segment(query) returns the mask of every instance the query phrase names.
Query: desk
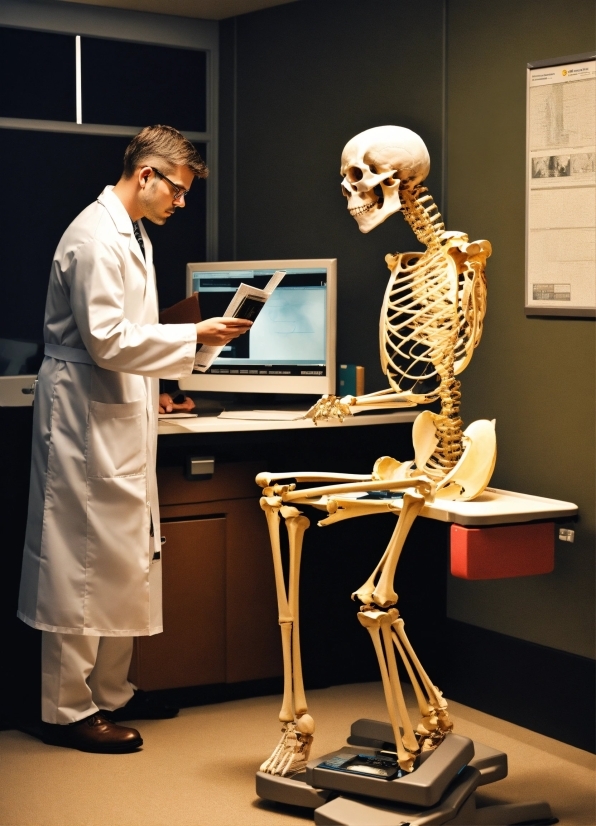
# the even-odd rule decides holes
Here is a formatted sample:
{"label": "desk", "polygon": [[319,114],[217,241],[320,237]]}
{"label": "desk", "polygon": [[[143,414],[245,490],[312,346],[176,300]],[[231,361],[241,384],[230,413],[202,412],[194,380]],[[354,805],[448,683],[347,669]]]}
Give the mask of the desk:
{"label": "desk", "polygon": [[[267,421],[206,417],[159,420],[158,475],[163,536],[164,616],[164,634],[137,640],[132,678],[143,689],[240,684],[279,678],[282,672],[273,570],[265,519],[258,505],[260,491],[253,479],[259,471],[310,470],[369,473],[377,457],[388,454],[402,460],[412,458],[411,425],[419,410],[408,409],[387,413],[366,414],[316,425],[310,420]],[[366,635],[360,634],[350,596],[375,566],[395,524],[395,515],[384,513],[372,519],[353,519],[321,531],[314,527],[322,514],[313,508],[301,507],[311,520],[312,529],[306,534],[302,573],[302,629],[306,679],[311,686],[354,681],[353,662],[359,662],[359,679],[376,678],[377,668]],[[427,505],[411,530],[396,576],[400,610],[414,621],[411,634],[416,649],[428,663],[437,659],[437,631],[446,617],[446,572],[449,556],[449,522],[469,526],[490,525],[573,516],[577,509],[574,504],[488,488],[475,502],[436,501]],[[192,481],[184,475],[188,456],[214,456],[216,470],[212,478]]]}
{"label": "desk", "polygon": [[159,419],[158,435],[162,436],[186,433],[203,434],[213,433],[217,434],[247,432],[311,430],[315,428],[322,430],[339,428],[406,423],[412,423],[421,411],[417,408],[409,408],[391,413],[361,414],[345,418],[343,422],[335,421],[323,421],[315,425],[311,419],[285,420],[280,421],[272,420],[250,420],[200,416],[191,418],[171,419]]}
{"label": "desk", "polygon": [[[316,425],[311,420],[277,421],[236,420],[202,416],[182,419],[160,419],[157,469],[163,537],[164,634],[137,640],[131,678],[145,690],[252,683],[280,678],[282,673],[276,598],[270,547],[265,518],[259,506],[260,489],[254,481],[257,473],[264,470],[315,468],[368,473],[378,457],[389,452],[405,459],[411,455],[411,425],[419,411],[410,409],[387,413],[369,414]],[[327,541],[343,543],[343,531],[331,533],[310,530],[305,570],[305,599],[313,597],[312,579],[328,583],[338,548],[326,549]],[[185,474],[188,457],[209,455],[215,458],[215,473],[210,479],[189,480]],[[365,532],[374,557],[395,519],[391,517],[378,528],[367,521]],[[353,618],[349,595],[356,585],[339,583],[338,596]],[[306,639],[319,620],[306,608],[304,614]],[[379,540],[371,543],[371,526],[374,537],[380,531]],[[360,639],[359,626],[352,629]]]}

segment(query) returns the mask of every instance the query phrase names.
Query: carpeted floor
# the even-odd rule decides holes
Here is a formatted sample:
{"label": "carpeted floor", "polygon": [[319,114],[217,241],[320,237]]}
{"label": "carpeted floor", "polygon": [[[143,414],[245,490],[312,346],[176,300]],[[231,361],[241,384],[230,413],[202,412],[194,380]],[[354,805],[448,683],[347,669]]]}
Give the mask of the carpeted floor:
{"label": "carpeted floor", "polygon": [[[18,731],[0,731],[0,826],[290,826],[312,822],[310,816],[298,810],[288,811],[259,801],[254,792],[254,771],[275,745],[279,734],[279,697],[266,697],[181,710],[178,719],[138,723],[145,742],[142,752],[130,755],[93,755],[46,745]],[[596,826],[596,817],[593,755],[453,702],[450,707],[457,732],[506,752],[509,758],[509,777],[487,788],[482,797],[497,802],[548,799],[562,826]],[[380,683],[348,685],[310,692],[309,707],[318,725],[312,755],[322,754],[342,746],[352,721],[360,717],[387,719]]]}

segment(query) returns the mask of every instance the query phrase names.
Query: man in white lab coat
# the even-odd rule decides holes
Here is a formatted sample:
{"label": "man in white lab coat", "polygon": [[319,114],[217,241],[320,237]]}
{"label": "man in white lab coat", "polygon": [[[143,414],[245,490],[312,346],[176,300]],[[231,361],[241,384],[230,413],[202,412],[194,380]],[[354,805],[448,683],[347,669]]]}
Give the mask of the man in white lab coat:
{"label": "man in white lab coat", "polygon": [[69,225],[57,248],[51,270],[44,323],[45,358],[39,373],[35,398],[31,484],[18,616],[27,624],[42,630],[42,717],[45,742],[91,751],[116,753],[136,750],[143,742],[137,730],[118,725],[113,720],[176,713],[151,707],[127,680],[134,636],[161,633],[161,553],[155,461],[156,457],[159,378],[177,378],[192,373],[197,343],[220,345],[245,332],[251,324],[242,320],[216,318],[196,324],[160,325],[151,244],[140,218],[162,225],[184,202],[195,176],[206,177],[208,170],[192,144],[172,127],[146,127],[126,149],[123,175],[114,187],[109,187]]}

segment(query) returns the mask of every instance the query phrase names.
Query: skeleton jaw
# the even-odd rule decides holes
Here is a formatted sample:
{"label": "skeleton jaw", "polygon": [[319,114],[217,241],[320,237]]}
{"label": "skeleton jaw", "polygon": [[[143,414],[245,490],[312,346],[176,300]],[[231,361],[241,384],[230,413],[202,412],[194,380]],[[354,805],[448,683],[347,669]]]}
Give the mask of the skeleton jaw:
{"label": "skeleton jaw", "polygon": [[[343,189],[347,198],[347,206],[350,216],[355,219],[361,232],[367,233],[380,224],[384,222],[389,215],[393,214],[401,209],[402,205],[399,193],[399,179],[393,179],[389,173],[386,180],[381,180],[369,189],[349,192],[344,184]],[[363,182],[359,182],[361,188]]]}
{"label": "skeleton jaw", "polygon": [[349,208],[349,214],[353,217],[355,217],[369,211],[375,207],[379,204],[380,199],[377,199],[367,204],[359,206],[353,208]]}

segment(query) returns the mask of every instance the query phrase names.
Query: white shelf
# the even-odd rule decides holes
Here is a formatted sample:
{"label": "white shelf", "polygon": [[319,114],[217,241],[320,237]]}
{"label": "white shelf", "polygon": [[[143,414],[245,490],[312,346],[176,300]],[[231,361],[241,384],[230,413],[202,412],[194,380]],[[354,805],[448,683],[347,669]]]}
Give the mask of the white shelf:
{"label": "white shelf", "polygon": [[[579,508],[574,503],[488,487],[483,493],[472,501],[452,501],[437,499],[423,508],[420,515],[435,520],[469,527],[523,523],[533,521],[545,521],[558,518],[571,518],[577,514]],[[331,497],[340,504],[342,500],[357,500],[361,494],[334,495]],[[325,497],[312,500],[312,505],[322,509],[325,505]],[[379,511],[383,510],[381,502],[391,501],[398,509],[401,505],[401,499],[379,501]]]}
{"label": "white shelf", "polygon": [[451,522],[470,527],[476,526],[526,522],[537,520],[548,520],[563,517],[573,517],[578,511],[578,507],[574,503],[488,487],[481,495],[472,501],[465,502],[438,500],[422,509],[422,515],[445,522]]}

